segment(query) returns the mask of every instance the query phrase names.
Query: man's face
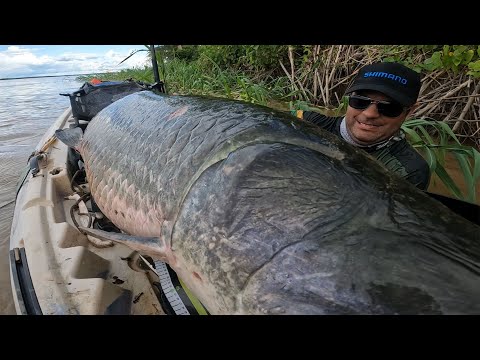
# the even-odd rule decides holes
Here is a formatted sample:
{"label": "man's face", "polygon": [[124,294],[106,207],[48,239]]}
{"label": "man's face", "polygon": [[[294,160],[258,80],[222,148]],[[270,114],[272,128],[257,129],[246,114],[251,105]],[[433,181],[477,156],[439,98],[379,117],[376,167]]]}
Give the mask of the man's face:
{"label": "man's face", "polygon": [[[356,109],[349,105],[346,112],[346,125],[350,134],[358,143],[366,145],[376,143],[392,136],[400,127],[408,115],[413,109],[404,109],[399,116],[391,117],[381,114],[377,108],[378,104],[371,104],[364,109]],[[356,92],[351,95],[358,95],[369,98],[373,100],[392,102],[392,99],[379,92],[367,90]]]}

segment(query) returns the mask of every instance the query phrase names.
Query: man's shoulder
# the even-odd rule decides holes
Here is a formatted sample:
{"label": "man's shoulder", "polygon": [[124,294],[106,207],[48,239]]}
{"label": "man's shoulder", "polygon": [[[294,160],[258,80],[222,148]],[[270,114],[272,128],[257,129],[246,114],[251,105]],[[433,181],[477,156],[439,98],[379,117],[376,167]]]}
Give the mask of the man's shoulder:
{"label": "man's shoulder", "polygon": [[427,189],[430,178],[430,168],[427,162],[419,152],[412,147],[405,138],[400,140],[387,147],[390,154],[396,158],[403,168],[404,176],[411,182],[422,189]]}
{"label": "man's shoulder", "polygon": [[406,139],[407,138],[402,138],[394,143],[389,147],[394,154],[398,157],[400,157],[406,160],[415,164],[418,164],[418,166],[427,166],[428,168],[428,164],[426,161],[421,155]]}

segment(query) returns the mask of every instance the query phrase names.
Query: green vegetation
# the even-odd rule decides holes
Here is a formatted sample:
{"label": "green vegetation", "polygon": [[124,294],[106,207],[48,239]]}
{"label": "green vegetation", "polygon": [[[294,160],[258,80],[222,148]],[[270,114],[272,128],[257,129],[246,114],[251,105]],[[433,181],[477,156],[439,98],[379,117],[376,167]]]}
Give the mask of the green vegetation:
{"label": "green vegetation", "polygon": [[[412,119],[404,122],[402,129],[406,132],[413,147],[417,148],[427,161],[432,172],[436,174],[454,196],[460,199],[475,203],[477,198],[476,191],[476,185],[480,175],[480,154],[474,147],[462,145],[449,126],[445,122],[420,119]],[[446,152],[452,153],[460,166],[466,186],[467,193],[463,194],[445,169]],[[435,134],[435,140],[432,134]]]}
{"label": "green vegetation", "polygon": [[[182,94],[199,94],[231,98],[291,111],[311,109],[332,115],[342,115],[347,107],[346,99],[343,95],[359,68],[374,61],[399,61],[423,74],[423,84],[419,99],[420,104],[411,119],[402,124],[409,140],[427,160],[432,170],[455,197],[475,203],[477,196],[475,189],[480,173],[480,110],[480,45],[381,45],[377,46],[345,45],[239,45],[225,46],[203,45],[169,45],[157,47],[157,61],[163,61],[163,66],[159,66],[160,78],[165,81],[169,93]],[[97,75],[103,80],[123,80],[131,78],[150,83],[154,81],[151,67],[122,70],[118,73]],[[460,166],[467,189],[463,194],[445,169],[446,153],[452,153]],[[146,46],[130,56],[144,56],[149,53]]]}

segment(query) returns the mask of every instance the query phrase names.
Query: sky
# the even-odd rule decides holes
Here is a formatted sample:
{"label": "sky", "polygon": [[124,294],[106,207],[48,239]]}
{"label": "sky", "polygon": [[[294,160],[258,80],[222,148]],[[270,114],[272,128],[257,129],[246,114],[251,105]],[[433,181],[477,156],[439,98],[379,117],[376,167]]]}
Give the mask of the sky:
{"label": "sky", "polygon": [[0,45],[0,78],[9,78],[54,75],[72,75],[105,72],[116,71],[127,68],[141,67],[145,64],[149,65],[146,51],[139,52],[120,65],[118,64],[135,50],[147,49],[144,45],[28,45]]}

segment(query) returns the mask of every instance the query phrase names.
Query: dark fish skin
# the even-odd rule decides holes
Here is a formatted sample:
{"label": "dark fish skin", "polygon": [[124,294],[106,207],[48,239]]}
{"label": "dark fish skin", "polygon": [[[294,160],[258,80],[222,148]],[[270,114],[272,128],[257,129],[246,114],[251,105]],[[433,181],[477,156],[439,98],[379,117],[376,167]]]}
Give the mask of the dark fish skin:
{"label": "dark fish skin", "polygon": [[157,95],[146,91],[124,97],[101,111],[88,126],[78,148],[84,160],[92,194],[101,209],[119,228],[132,235],[158,238],[158,247],[149,241],[134,240],[144,253],[168,262],[187,285],[212,314],[480,314],[480,227],[464,219],[402,179],[390,173],[369,156],[310,124],[268,108],[231,100],[200,97]]}

